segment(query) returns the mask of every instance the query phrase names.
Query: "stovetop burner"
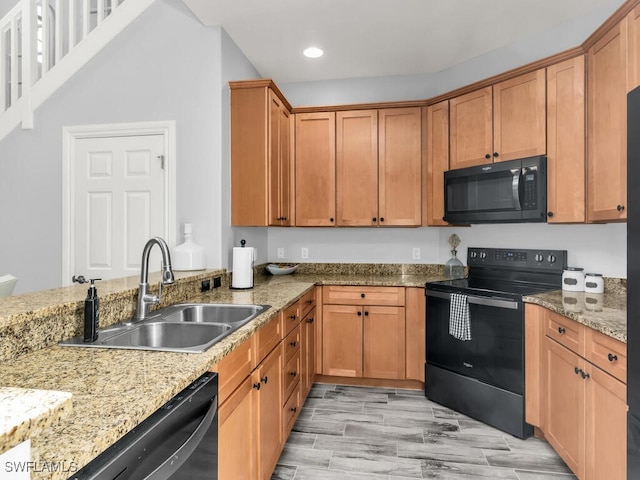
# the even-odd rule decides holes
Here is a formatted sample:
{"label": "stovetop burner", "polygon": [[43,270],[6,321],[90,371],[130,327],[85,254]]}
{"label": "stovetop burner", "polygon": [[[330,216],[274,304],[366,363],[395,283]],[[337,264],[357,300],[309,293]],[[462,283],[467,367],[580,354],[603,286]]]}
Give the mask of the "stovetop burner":
{"label": "stovetop burner", "polygon": [[567,266],[567,250],[496,249],[490,248],[468,248],[468,255],[469,274],[467,278],[432,282],[426,284],[427,289],[449,292],[453,291],[470,294],[480,294],[486,296],[509,296],[513,298],[560,289],[562,272]]}

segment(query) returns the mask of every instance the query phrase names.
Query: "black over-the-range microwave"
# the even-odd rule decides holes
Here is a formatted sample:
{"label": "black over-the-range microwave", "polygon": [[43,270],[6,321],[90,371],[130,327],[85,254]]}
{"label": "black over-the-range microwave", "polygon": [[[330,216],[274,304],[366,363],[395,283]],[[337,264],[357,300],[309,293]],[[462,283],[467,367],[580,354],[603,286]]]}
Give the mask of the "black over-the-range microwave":
{"label": "black over-the-range microwave", "polygon": [[547,205],[547,172],[545,155],[447,171],[444,175],[445,214],[443,218],[446,222],[457,224],[524,222],[545,222]]}

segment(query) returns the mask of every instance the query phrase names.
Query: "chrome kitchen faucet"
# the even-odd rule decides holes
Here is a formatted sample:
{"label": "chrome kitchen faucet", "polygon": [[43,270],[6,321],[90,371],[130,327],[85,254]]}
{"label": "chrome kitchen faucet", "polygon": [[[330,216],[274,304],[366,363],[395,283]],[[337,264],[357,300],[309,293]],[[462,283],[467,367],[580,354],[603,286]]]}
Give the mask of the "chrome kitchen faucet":
{"label": "chrome kitchen faucet", "polygon": [[[135,319],[138,320],[144,320],[148,313],[149,305],[159,304],[161,300],[162,289],[162,285],[174,284],[174,276],[171,265],[171,261],[169,249],[165,240],[159,237],[153,237],[148,241],[143,249],[141,267],[141,274]],[[154,245],[158,245],[161,250],[162,256],[162,279],[159,283],[159,291],[158,296],[154,295],[148,293],[148,279],[149,257],[151,249]]]}

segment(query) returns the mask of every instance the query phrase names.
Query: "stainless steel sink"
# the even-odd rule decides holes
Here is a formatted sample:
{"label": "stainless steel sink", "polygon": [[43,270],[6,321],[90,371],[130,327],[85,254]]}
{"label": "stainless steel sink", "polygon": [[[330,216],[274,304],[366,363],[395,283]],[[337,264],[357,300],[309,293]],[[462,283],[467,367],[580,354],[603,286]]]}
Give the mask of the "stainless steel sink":
{"label": "stainless steel sink", "polygon": [[84,342],[82,336],[61,342],[59,346],[128,349],[197,353],[203,352],[268,309],[269,305],[200,304],[199,304],[180,304],[155,311],[147,319],[140,321],[133,320],[99,330],[98,339],[94,342]]}

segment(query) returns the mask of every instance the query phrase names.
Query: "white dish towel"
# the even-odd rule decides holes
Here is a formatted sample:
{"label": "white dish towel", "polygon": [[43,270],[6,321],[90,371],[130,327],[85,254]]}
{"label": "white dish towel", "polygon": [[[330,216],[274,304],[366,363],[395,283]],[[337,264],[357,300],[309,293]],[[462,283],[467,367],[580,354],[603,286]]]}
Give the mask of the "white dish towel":
{"label": "white dish towel", "polygon": [[462,341],[467,341],[471,340],[471,333],[469,307],[467,296],[468,295],[452,293],[451,296],[449,326],[449,334]]}

